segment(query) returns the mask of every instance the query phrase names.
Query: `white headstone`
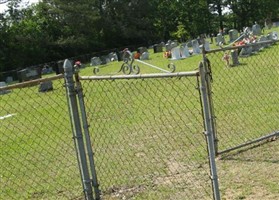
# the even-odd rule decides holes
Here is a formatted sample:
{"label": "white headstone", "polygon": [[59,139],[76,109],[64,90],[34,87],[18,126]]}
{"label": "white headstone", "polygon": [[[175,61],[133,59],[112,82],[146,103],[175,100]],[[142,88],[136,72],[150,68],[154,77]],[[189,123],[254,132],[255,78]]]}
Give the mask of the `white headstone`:
{"label": "white headstone", "polygon": [[180,51],[180,47],[174,47],[176,48],[172,48],[171,51],[172,58],[170,59],[175,60],[181,59]]}
{"label": "white headstone", "polygon": [[184,58],[190,57],[189,49],[188,49],[187,45],[183,45],[183,47],[182,45],[180,49],[181,53],[181,57]]}
{"label": "white headstone", "polygon": [[218,46],[224,44],[225,42],[223,35],[220,33],[218,33],[216,39],[216,45]]}
{"label": "white headstone", "polygon": [[204,44],[205,51],[210,51],[210,43],[207,41],[205,41]]}
{"label": "white headstone", "polygon": [[199,44],[197,40],[192,40],[193,52],[193,54],[197,54],[201,53],[199,46]]}
{"label": "white headstone", "polygon": [[149,58],[149,53],[147,52],[143,52],[140,57],[140,60],[148,60]]}

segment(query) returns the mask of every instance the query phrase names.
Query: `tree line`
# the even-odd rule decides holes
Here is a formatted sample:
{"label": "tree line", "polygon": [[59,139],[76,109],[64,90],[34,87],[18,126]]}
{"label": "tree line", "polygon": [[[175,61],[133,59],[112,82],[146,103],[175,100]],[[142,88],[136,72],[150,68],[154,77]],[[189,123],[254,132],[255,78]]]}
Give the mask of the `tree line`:
{"label": "tree line", "polygon": [[240,30],[246,26],[252,26],[256,20],[262,27],[266,21],[278,20],[279,14],[279,0],[273,0],[162,0],[47,0],[42,0],[36,4],[34,4],[24,7],[20,6],[23,0],[10,0],[7,4],[7,10],[0,14],[0,72],[17,69],[21,69],[29,66],[93,52],[135,44],[148,45],[154,44],[158,42],[174,39],[181,41],[186,41],[196,37],[200,34],[205,34],[217,33],[225,28],[234,28]]}

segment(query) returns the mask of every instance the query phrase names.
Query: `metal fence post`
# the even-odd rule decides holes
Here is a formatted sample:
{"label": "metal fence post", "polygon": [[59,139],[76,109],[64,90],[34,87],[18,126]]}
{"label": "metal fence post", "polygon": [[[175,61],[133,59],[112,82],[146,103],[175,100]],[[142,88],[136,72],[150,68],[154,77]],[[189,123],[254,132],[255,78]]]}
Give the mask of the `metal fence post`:
{"label": "metal fence post", "polygon": [[79,104],[83,126],[84,134],[85,135],[86,147],[89,160],[89,164],[92,177],[92,182],[94,190],[96,200],[100,200],[100,193],[98,181],[96,172],[94,158],[94,153],[91,144],[91,140],[88,127],[89,127],[87,119],[83,93],[82,86],[79,80],[78,73],[76,73],[75,76],[77,93],[78,97]]}
{"label": "metal fence post", "polygon": [[218,154],[218,142],[216,124],[216,118],[214,110],[214,106],[212,98],[212,93],[213,95],[212,89],[211,82],[213,82],[212,71],[210,62],[206,56],[205,44],[205,40],[203,40],[203,46],[202,50],[203,54],[203,62],[205,73],[206,75],[210,75],[208,76],[206,76],[206,82],[208,99],[209,107],[212,132],[214,140],[215,156],[219,155]]}
{"label": "metal fence post", "polygon": [[68,59],[66,59],[63,66],[65,74],[65,85],[66,87],[69,106],[69,112],[71,116],[70,117],[72,125],[73,137],[74,140],[77,153],[77,157],[81,175],[82,183],[82,184],[84,191],[85,199],[88,200],[93,200],[93,194],[92,189],[91,182],[88,169],[85,149],[82,132],[81,124],[80,120],[78,107],[76,94],[76,90],[74,81],[73,76],[73,67],[71,63]]}
{"label": "metal fence post", "polygon": [[210,167],[212,184],[213,190],[214,199],[217,200],[221,200],[220,195],[218,179],[217,170],[215,159],[215,149],[214,138],[212,130],[212,123],[210,113],[210,105],[208,100],[206,76],[205,70],[202,62],[201,61],[199,66],[200,80],[201,78],[200,85],[200,90],[202,98],[202,102],[205,125],[205,134],[207,142],[207,146],[209,158]]}

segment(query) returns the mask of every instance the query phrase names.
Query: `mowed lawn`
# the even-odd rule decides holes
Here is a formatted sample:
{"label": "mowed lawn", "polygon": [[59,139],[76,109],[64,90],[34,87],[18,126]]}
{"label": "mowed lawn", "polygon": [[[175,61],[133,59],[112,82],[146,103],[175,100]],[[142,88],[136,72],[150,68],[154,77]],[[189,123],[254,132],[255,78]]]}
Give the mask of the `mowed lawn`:
{"label": "mowed lawn", "polygon": [[[95,159],[97,174],[104,199],[186,199],[212,199],[212,195],[207,161],[206,144],[203,133],[203,122],[196,76],[195,77],[171,78],[126,80],[82,81],[85,97],[84,96]],[[0,116],[13,115],[0,120],[1,143],[0,147],[1,157],[0,165],[1,183],[1,198],[6,199],[83,199],[82,189],[68,114],[67,102],[63,80],[56,80],[54,84],[54,90],[47,93],[38,93],[38,86],[16,89],[9,93],[0,96],[1,107]],[[212,89],[220,151],[250,140],[266,135],[279,129],[278,105],[279,93],[279,47],[278,43],[252,56],[240,59],[241,65],[228,68],[222,60],[223,52],[207,55],[211,62],[213,75]],[[279,176],[276,170],[279,166],[278,159],[279,149],[278,140],[223,155],[217,161],[217,166],[222,199],[279,199]],[[168,63],[175,63],[177,71],[197,70],[199,62],[203,59],[201,55],[195,55],[189,58],[174,61],[163,58],[163,53],[153,54],[150,49],[150,58],[147,62],[167,70]],[[99,68],[101,74],[115,74],[120,68],[122,62],[112,62]],[[138,62],[142,74],[161,72]],[[88,66],[80,71],[80,75],[93,75],[93,67]]]}

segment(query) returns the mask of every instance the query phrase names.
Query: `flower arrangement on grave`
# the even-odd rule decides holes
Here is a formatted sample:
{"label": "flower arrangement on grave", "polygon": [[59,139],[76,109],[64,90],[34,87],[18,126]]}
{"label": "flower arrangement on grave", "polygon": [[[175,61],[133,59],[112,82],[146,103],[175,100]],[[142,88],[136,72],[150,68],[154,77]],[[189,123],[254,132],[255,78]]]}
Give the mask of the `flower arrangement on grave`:
{"label": "flower arrangement on grave", "polygon": [[234,43],[233,46],[240,46],[245,45],[250,43],[254,43],[257,42],[257,36],[253,35],[249,37],[247,37],[241,40]]}
{"label": "flower arrangement on grave", "polygon": [[231,57],[228,52],[225,52],[224,56],[222,58],[223,62],[224,60],[226,64],[229,68],[230,64],[230,57]]}
{"label": "flower arrangement on grave", "polygon": [[141,54],[138,52],[137,51],[134,55],[134,59],[140,59]]}
{"label": "flower arrangement on grave", "polygon": [[171,51],[166,51],[165,53],[164,51],[163,57],[166,58],[171,58]]}

